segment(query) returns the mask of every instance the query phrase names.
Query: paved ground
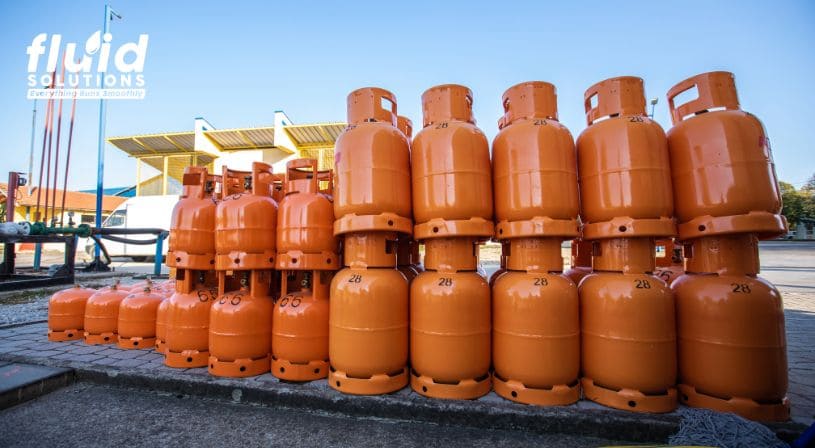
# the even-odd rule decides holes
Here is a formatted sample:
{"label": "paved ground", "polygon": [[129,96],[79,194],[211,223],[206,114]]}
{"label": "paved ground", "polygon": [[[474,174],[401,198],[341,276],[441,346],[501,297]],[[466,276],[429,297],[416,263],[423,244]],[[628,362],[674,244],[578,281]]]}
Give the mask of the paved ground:
{"label": "paved ground", "polygon": [[356,418],[328,413],[314,413],[276,407],[251,406],[178,394],[152,392],[85,383],[80,383],[0,413],[0,446],[8,447],[29,446],[107,446],[147,447],[168,446],[310,446],[351,447],[364,446],[401,447],[434,446],[457,447],[571,447],[598,446],[620,443],[604,439],[556,434],[537,434],[524,431],[486,430],[463,426],[410,422],[376,418]]}

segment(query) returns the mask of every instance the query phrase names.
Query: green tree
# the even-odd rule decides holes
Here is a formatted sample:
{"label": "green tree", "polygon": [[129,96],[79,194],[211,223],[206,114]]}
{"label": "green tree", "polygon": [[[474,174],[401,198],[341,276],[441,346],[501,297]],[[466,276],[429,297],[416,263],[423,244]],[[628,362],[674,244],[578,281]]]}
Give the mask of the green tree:
{"label": "green tree", "polygon": [[783,206],[781,214],[785,216],[789,225],[790,229],[794,229],[804,212],[804,197],[801,192],[797,191],[793,185],[789,183],[781,181],[779,185],[782,196]]}

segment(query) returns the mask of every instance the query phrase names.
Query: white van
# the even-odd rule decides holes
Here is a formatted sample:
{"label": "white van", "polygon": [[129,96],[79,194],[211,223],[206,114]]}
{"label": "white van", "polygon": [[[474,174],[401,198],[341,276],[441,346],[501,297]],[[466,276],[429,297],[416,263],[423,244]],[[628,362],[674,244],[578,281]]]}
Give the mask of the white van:
{"label": "white van", "polygon": [[[140,196],[130,198],[115,209],[102,224],[102,228],[158,228],[166,230],[170,229],[172,211],[180,197],[176,195],[157,196]],[[155,256],[155,245],[151,244],[147,245],[125,244],[109,240],[102,239],[104,245],[111,257],[129,257],[137,261],[144,261]],[[149,240],[155,238],[155,235],[146,234],[144,235],[121,235],[125,238],[137,240]],[[85,252],[92,256],[94,251],[95,242],[91,239],[87,239],[85,245]],[[163,244],[163,255],[166,255],[168,247],[168,239],[164,239]]]}

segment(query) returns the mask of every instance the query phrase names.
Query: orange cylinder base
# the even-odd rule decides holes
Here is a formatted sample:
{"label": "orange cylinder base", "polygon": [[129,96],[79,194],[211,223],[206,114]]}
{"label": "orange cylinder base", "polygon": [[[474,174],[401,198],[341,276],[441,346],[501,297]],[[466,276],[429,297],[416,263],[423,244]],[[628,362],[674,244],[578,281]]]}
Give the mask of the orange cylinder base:
{"label": "orange cylinder base", "polygon": [[191,350],[185,350],[181,352],[171,352],[168,346],[164,353],[165,357],[164,364],[169,367],[176,368],[189,368],[206,367],[211,354],[207,351]]}
{"label": "orange cylinder base", "polygon": [[84,343],[91,345],[96,345],[113,344],[117,343],[118,339],[118,334],[111,332],[106,332],[99,334],[92,334],[86,331],[84,333]]}
{"label": "orange cylinder base", "polygon": [[521,382],[513,380],[505,380],[494,374],[493,379],[493,387],[497,395],[509,400],[525,404],[541,406],[550,406],[567,405],[572,404],[578,401],[580,393],[580,389],[578,381],[570,385],[555,385],[548,389],[527,387]]}
{"label": "orange cylinder base", "polygon": [[295,363],[287,360],[279,359],[272,357],[271,364],[271,373],[276,377],[282,380],[297,382],[304,382],[318,380],[326,377],[329,370],[329,365],[327,361],[323,360],[314,360],[307,363]]}
{"label": "orange cylinder base", "polygon": [[332,368],[329,373],[328,378],[329,386],[343,393],[355,395],[377,395],[391,393],[399,390],[407,386],[409,380],[407,367],[395,374],[375,374],[368,378],[359,378],[351,377],[345,372],[336,370]]}
{"label": "orange cylinder base", "polygon": [[156,341],[156,337],[126,337],[119,335],[117,345],[119,348],[126,349],[142,349],[151,348],[155,347]]}
{"label": "orange cylinder base", "polygon": [[54,342],[62,342],[76,340],[80,340],[83,336],[83,331],[80,329],[69,329],[60,331],[50,330],[48,332],[48,340]]}
{"label": "orange cylinder base", "polygon": [[678,384],[681,402],[685,405],[693,407],[706,408],[721,412],[728,412],[737,414],[747,419],[766,422],[778,422],[790,420],[790,406],[789,399],[786,397],[779,403],[762,404],[748,398],[735,398],[725,399],[711,396],[700,392],[692,386],[684,384]]}
{"label": "orange cylinder base", "polygon": [[662,394],[645,394],[640,391],[632,389],[625,389],[615,390],[606,388],[595,383],[592,379],[584,377],[581,381],[584,397],[590,400],[606,406],[618,409],[644,413],[666,413],[674,411],[677,406],[677,392],[675,388],[669,388]]}
{"label": "orange cylinder base", "polygon": [[464,400],[478,398],[489,393],[492,387],[491,375],[488,373],[481,377],[472,379],[464,379],[455,384],[437,382],[431,377],[425,376],[413,371],[411,374],[411,388],[421,395],[432,398]]}
{"label": "orange cylinder base", "polygon": [[167,346],[166,341],[158,338],[156,338],[154,348],[157,353],[166,355],[167,351]]}
{"label": "orange cylinder base", "polygon": [[209,356],[209,362],[208,373],[214,376],[238,378],[256,376],[268,372],[270,367],[270,356],[267,355],[263,357],[254,359],[219,360],[216,356]]}

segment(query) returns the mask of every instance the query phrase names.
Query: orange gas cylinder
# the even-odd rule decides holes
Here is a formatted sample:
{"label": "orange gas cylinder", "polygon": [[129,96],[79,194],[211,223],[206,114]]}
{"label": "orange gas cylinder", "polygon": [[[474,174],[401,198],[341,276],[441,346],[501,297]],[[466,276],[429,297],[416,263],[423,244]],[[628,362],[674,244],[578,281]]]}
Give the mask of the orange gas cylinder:
{"label": "orange gas cylinder", "polygon": [[316,159],[299,159],[288,162],[287,167],[285,196],[280,203],[277,221],[277,268],[281,270],[301,269],[306,270],[334,270],[339,268],[338,242],[333,232],[334,216],[334,208],[330,199],[332,192],[331,188],[321,191],[318,184],[320,176]]}
{"label": "orange gas cylinder", "polygon": [[156,340],[156,326],[158,307],[166,300],[164,296],[153,292],[149,287],[145,287],[142,292],[132,293],[123,299],[120,304],[118,318],[118,347],[125,349],[142,349],[154,347]]}
{"label": "orange gas cylinder", "polygon": [[568,129],[558,122],[558,118],[555,87],[550,83],[536,81],[517,84],[503,94],[503,127],[493,141],[493,170],[496,224],[496,237],[505,238],[509,235],[576,234],[579,203],[575,149],[572,136]]}
{"label": "orange gas cylinder", "polygon": [[[273,310],[273,320],[271,373],[278,378],[290,381],[310,381],[327,377],[329,353],[328,345],[329,291],[331,272],[320,271],[304,272],[300,291],[282,296],[276,303]],[[287,289],[287,276],[283,275],[282,290]]]}
{"label": "orange gas cylinder", "polygon": [[180,368],[203,367],[207,365],[209,354],[208,344],[210,309],[217,297],[217,283],[213,271],[181,271],[180,277],[177,281],[177,290],[167,301],[165,364],[170,367]]}
{"label": "orange gas cylinder", "polygon": [[[272,276],[272,272],[255,270],[236,273],[240,278],[240,289],[222,293],[217,301],[211,306],[209,328],[209,373],[216,376],[231,377],[245,377],[258,375],[269,371],[270,365],[273,299],[269,296]],[[219,272],[219,287],[227,285],[226,272]]]}
{"label": "orange gas cylinder", "polygon": [[476,270],[478,263],[476,240],[472,238],[435,238],[426,240],[425,271],[418,276],[411,285],[410,304],[410,339],[412,372],[411,385],[414,391],[429,397],[452,399],[473,399],[489,393],[491,386],[490,366],[491,358],[491,314],[490,291],[488,283]]}
{"label": "orange gas cylinder", "polygon": [[191,166],[186,168],[182,180],[182,194],[172,213],[168,253],[166,258],[168,267],[205,270],[214,268],[215,260],[215,217],[216,203],[213,199],[213,195],[216,185],[216,176],[208,175],[206,167]]}
{"label": "orange gas cylinder", "polygon": [[396,251],[392,249],[397,240],[397,234],[393,232],[348,233],[345,238],[344,262],[347,267],[336,274],[331,284],[329,335],[329,355],[331,366],[328,385],[344,393],[363,395],[391,393],[402,388],[408,384],[408,284],[404,275],[392,267],[396,264]]}
{"label": "orange gas cylinder", "polygon": [[[253,162],[251,173],[234,171],[224,167],[223,176],[223,200],[218,203],[216,210],[216,270],[227,270],[274,269],[277,211],[277,204],[271,196],[271,186],[273,182],[272,166],[261,162]],[[242,187],[236,190],[232,188],[235,178],[242,178],[243,182]]]}
{"label": "orange gas cylinder", "polygon": [[130,293],[139,293],[143,291],[145,287],[149,287],[152,290],[156,288],[156,286],[150,277],[145,278],[147,279],[124,286]]}
{"label": "orange gas cylinder", "polygon": [[397,127],[406,137],[409,141],[412,137],[412,132],[413,126],[412,122],[409,118],[402,116],[397,116]]}
{"label": "orange gas cylinder", "polygon": [[89,297],[97,291],[89,288],[84,288],[77,284],[70,288],[59,291],[53,295],[49,300],[48,311],[48,340],[57,342],[75,340],[81,339],[84,333],[84,321],[86,304]]}
{"label": "orange gas cylinder", "polygon": [[410,284],[419,273],[416,269],[413,263],[413,246],[417,244],[410,236],[405,235],[398,239],[396,244],[397,254],[396,266],[399,272],[403,274]]}
{"label": "orange gas cylinder", "polygon": [[420,240],[431,237],[462,236],[474,236],[491,237],[493,233],[493,214],[491,173],[489,147],[486,137],[476,126],[472,111],[472,92],[468,88],[458,85],[442,85],[428,89],[422,96],[424,127],[413,140],[411,161],[412,167],[413,211],[415,220],[414,237]]}
{"label": "orange gas cylinder", "polygon": [[686,405],[736,413],[746,418],[764,421],[784,421],[789,419],[789,401],[786,396],[788,386],[785,325],[781,295],[775,287],[757,275],[759,270],[757,238],[753,233],[704,237],[694,240],[687,259],[687,274],[678,278],[672,286],[676,296],[679,361],[680,398]]}
{"label": "orange gas cylinder", "polygon": [[580,341],[579,304],[576,285],[561,274],[563,262],[560,253],[560,238],[518,238],[509,240],[508,271],[498,278],[493,288],[493,349],[494,387],[497,394],[508,399],[528,404],[545,405],[566,405],[577,401],[579,397]]}
{"label": "orange gas cylinder", "polygon": [[410,159],[408,140],[397,127],[396,100],[392,93],[380,88],[360,88],[350,93],[347,100],[348,108],[348,126],[337,139],[335,150],[335,161],[336,187],[334,193],[334,211],[337,220],[334,225],[335,234],[343,234],[350,231],[383,230],[412,233],[411,212]]}
{"label": "orange gas cylinder", "polygon": [[577,286],[584,277],[592,272],[592,245],[591,241],[586,241],[580,238],[572,239],[571,246],[571,267],[562,274],[571,279]]}
{"label": "orange gas cylinder", "polygon": [[586,398],[611,407],[639,412],[670,412],[677,407],[677,399],[675,386],[677,367],[674,298],[668,286],[661,280],[649,274],[654,268],[654,242],[647,238],[613,238],[598,241],[594,258],[594,272],[582,280],[579,287],[582,342],[582,386]]}
{"label": "orange gas cylinder", "polygon": [[119,282],[118,281],[108,289],[99,291],[89,297],[85,306],[84,327],[84,341],[88,344],[115,344],[118,340],[118,314],[121,301],[131,293],[128,290],[119,288]]}
{"label": "orange gas cylinder", "polygon": [[641,236],[672,236],[675,231],[669,158],[665,133],[661,127],[646,115],[643,80],[635,77],[619,77],[603,81],[589,88],[585,93],[585,109],[589,127],[581,133],[577,142],[583,229],[583,239],[590,240],[598,238]]}
{"label": "orange gas cylinder", "polygon": [[655,276],[661,279],[671,286],[675,279],[684,274],[684,262],[682,245],[674,242],[673,239],[658,239],[655,244],[657,248],[656,259],[656,268],[654,272]]}
{"label": "orange gas cylinder", "polygon": [[[781,198],[768,138],[761,122],[754,116],[740,109],[733,74],[728,72],[709,72],[692,77],[674,86],[668,93],[668,101],[674,127],[668,133],[676,208],[680,234],[682,241],[702,236],[743,232],[756,232],[762,240],[786,233],[786,222],[781,213]],[[679,105],[677,96],[693,89],[697,96]]]}

